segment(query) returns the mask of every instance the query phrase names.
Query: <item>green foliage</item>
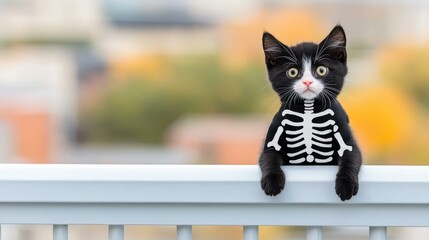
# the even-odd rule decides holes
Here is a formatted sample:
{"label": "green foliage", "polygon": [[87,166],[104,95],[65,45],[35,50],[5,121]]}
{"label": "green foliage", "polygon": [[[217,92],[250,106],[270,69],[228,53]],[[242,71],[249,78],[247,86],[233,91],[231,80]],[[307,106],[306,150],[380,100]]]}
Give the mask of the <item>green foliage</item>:
{"label": "green foliage", "polygon": [[105,95],[98,106],[83,115],[83,120],[87,127],[89,141],[106,143],[111,142],[156,143],[162,142],[166,128],[175,120],[182,115],[188,113],[249,113],[261,111],[261,105],[271,91],[269,88],[262,89],[267,83],[264,66],[250,63],[245,69],[233,70],[227,70],[222,64],[218,57],[212,56],[188,56],[186,57],[178,57],[165,63],[164,70],[168,72],[162,79],[151,79],[148,75],[134,76],[130,79],[117,81]]}

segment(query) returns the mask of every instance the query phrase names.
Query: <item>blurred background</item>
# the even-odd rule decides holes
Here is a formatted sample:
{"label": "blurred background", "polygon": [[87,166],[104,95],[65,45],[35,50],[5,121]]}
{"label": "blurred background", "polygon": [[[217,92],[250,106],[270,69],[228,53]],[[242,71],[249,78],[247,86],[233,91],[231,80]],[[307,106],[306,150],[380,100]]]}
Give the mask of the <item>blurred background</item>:
{"label": "blurred background", "polygon": [[[349,72],[340,100],[348,113],[356,136],[362,148],[365,164],[429,164],[429,14],[429,2],[422,0],[371,1],[309,0],[233,0],[204,1],[193,0],[0,0],[0,161],[4,163],[92,163],[149,164],[255,164],[267,129],[280,104],[267,79],[260,37],[265,29],[287,44],[295,44],[304,41],[320,42],[337,23],[343,24],[348,38]],[[50,227],[10,226],[3,229],[4,239],[50,239]],[[240,239],[240,227],[217,228],[195,227],[195,239]],[[127,239],[155,238],[160,239],[174,239],[174,228],[155,228],[127,227]],[[262,227],[261,239],[302,239],[302,228]],[[76,226],[69,239],[106,239],[104,226]],[[335,230],[330,239],[366,239],[367,228],[346,231]],[[391,229],[391,239],[420,239],[422,229]]]}

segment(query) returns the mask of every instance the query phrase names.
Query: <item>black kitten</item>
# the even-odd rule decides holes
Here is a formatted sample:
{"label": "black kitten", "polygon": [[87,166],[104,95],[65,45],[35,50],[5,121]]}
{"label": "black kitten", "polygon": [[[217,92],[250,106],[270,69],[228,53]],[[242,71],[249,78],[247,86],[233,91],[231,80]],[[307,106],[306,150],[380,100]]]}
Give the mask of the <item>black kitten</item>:
{"label": "black kitten", "polygon": [[305,42],[291,47],[284,45],[268,32],[263,33],[263,45],[268,73],[273,88],[279,96],[282,104],[278,112],[275,116],[268,131],[263,151],[258,161],[262,172],[261,186],[267,195],[274,196],[280,193],[284,189],[285,181],[285,175],[281,168],[282,165],[339,165],[339,170],[336,177],[335,190],[340,199],[344,201],[357,194],[359,186],[358,175],[362,162],[360,150],[351,132],[347,115],[336,98],[342,89],[347,70],[346,36],[342,26],[336,26],[320,44],[309,43]]}

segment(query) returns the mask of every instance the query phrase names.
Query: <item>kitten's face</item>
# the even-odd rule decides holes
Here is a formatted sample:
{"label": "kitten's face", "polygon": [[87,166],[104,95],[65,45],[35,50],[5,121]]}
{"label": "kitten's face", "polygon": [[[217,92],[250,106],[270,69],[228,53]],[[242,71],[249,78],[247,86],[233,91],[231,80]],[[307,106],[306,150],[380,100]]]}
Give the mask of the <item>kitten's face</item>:
{"label": "kitten's face", "polygon": [[282,102],[287,103],[292,103],[297,99],[319,99],[322,101],[329,101],[337,96],[340,92],[342,88],[347,69],[346,61],[347,57],[346,48],[346,39],[344,31],[341,26],[336,26],[326,38],[319,44],[305,42],[291,47],[286,46],[269,33],[264,33],[263,38],[263,44],[268,72],[273,88],[278,94]]}

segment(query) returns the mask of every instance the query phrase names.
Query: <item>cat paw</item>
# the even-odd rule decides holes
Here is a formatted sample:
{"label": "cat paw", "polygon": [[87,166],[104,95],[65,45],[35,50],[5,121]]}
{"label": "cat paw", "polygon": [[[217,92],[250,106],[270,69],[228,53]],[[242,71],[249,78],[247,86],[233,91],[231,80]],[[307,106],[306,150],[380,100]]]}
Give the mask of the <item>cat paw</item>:
{"label": "cat paw", "polygon": [[359,183],[357,178],[355,179],[341,177],[337,177],[336,179],[336,183],[335,188],[336,193],[342,201],[348,200],[358,193],[359,187]]}
{"label": "cat paw", "polygon": [[285,184],[285,175],[282,170],[281,172],[270,174],[268,174],[262,177],[261,182],[261,186],[267,196],[275,196],[279,194],[284,188]]}

